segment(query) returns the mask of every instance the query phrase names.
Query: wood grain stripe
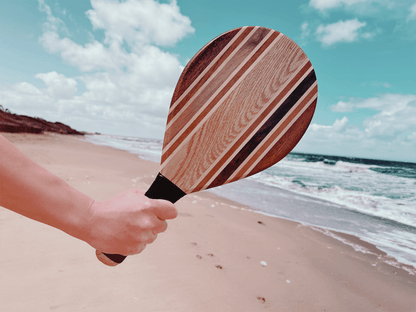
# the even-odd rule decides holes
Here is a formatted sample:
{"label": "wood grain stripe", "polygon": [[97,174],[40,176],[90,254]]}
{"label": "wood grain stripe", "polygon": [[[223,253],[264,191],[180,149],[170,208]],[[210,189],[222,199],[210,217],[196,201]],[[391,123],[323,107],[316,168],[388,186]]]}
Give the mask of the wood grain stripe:
{"label": "wood grain stripe", "polygon": [[234,71],[222,85],[210,98],[206,103],[181,130],[177,135],[164,149],[162,159],[161,169],[163,169],[164,165],[174,154],[176,150],[180,148],[200,127],[206,119],[208,119],[221,104],[224,98],[234,90],[262,58],[278,41],[283,35],[274,31],[270,31],[263,39],[261,43],[257,45],[241,64]]}
{"label": "wood grain stripe", "polygon": [[199,50],[186,65],[180,76],[172,97],[171,104],[175,103],[190,86],[212,62],[216,61],[220,55],[222,55],[239,36],[248,30],[249,33],[254,27],[253,26],[247,27],[248,26],[231,30],[214,39]]}
{"label": "wood grain stripe", "polygon": [[294,71],[292,78],[287,80],[282,86],[271,98],[263,107],[245,128],[241,130],[240,134],[236,137],[232,143],[230,143],[228,148],[223,151],[206,171],[201,176],[196,183],[194,187],[195,190],[204,189],[216,178],[241,149],[259,130],[261,126],[265,123],[290,94],[300,83],[312,69],[312,65],[307,58],[295,73]]}
{"label": "wood grain stripe", "polygon": [[[260,37],[263,41],[274,34],[268,30],[264,33],[265,29],[259,29],[256,27],[250,33],[232,53],[230,54],[228,58],[206,82],[203,87],[196,92],[180,112],[182,113],[175,116],[175,128],[165,130],[165,141],[163,151],[162,162],[165,160],[164,154],[169,154],[168,149],[175,144],[179,144],[181,140],[177,141],[185,130],[188,129],[192,121],[198,117],[215,98],[219,94],[225,94],[228,82],[233,78],[241,67],[249,60],[253,53],[261,47],[258,41]],[[253,52],[253,47],[255,48]]]}
{"label": "wood grain stripe", "polygon": [[211,182],[207,188],[211,187],[211,185],[221,185],[225,183],[237,174],[236,171],[242,164],[247,162],[251,159],[250,155],[274,129],[290,110],[299,100],[317,79],[313,70],[312,70],[294,91],[263,125],[257,132],[245,145],[239,152],[229,163],[215,179]]}
{"label": "wood grain stripe", "polygon": [[[168,120],[166,128],[167,129],[173,124],[176,118],[175,117],[184,107],[198,91],[202,88],[216,75],[217,71],[221,69],[238,49],[238,47],[246,41],[249,34],[257,29],[254,27],[244,27],[234,36],[233,36],[226,46],[221,49],[212,61],[207,62],[204,55],[201,55],[201,58],[210,65],[205,65],[205,69],[200,73],[198,73],[192,77],[193,82],[189,86],[186,86],[186,91],[176,90],[174,92],[182,95],[176,100],[174,94],[172,101],[173,103],[170,107],[168,116]],[[186,72],[194,72],[193,68],[186,68]],[[212,57],[216,51],[210,51]],[[199,54],[195,57],[198,58]],[[192,64],[194,62],[188,62]]]}
{"label": "wood grain stripe", "polygon": [[[243,61],[248,54],[248,52],[244,48],[258,32],[258,28],[253,28],[249,34],[243,38],[240,35],[241,40],[238,41],[239,45],[232,50],[228,49],[230,53],[225,53],[216,65],[219,66],[213,66],[212,71],[207,73],[207,77],[202,77],[196,87],[177,105],[176,114],[174,110],[169,114],[168,119],[169,121],[165,132],[169,134],[169,139],[172,140],[177,134],[178,129],[184,126],[183,122],[187,120],[192,116],[196,114],[203,104],[207,102],[213,91],[219,89],[226,79],[231,75],[235,68],[232,65],[239,62],[235,62],[235,60],[240,58],[240,62]],[[175,124],[176,130],[174,129],[169,131],[172,124]]]}
{"label": "wood grain stripe", "polygon": [[294,123],[298,121],[305,112],[312,104],[316,102],[317,98],[317,83],[315,82],[311,89],[314,89],[307,95],[309,96],[302,101],[301,105],[297,106],[291,115],[295,115],[293,117],[289,117],[286,121],[281,127],[285,127],[281,132],[277,131],[272,133],[272,135],[268,138],[266,143],[264,144],[265,148],[257,150],[255,155],[253,153],[251,165],[247,170],[245,170],[250,161],[248,161],[242,169],[236,174],[226,182],[228,183],[232,181],[230,180],[242,179],[253,174],[253,171],[261,160],[263,159],[278,142],[290,129]]}

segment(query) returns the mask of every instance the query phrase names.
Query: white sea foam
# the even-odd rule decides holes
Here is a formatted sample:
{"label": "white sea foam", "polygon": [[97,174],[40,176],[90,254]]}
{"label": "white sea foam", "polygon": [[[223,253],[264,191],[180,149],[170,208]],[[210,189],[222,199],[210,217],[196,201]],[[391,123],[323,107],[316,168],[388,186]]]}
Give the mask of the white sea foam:
{"label": "white sea foam", "polygon": [[366,248],[358,244],[355,244],[346,239],[343,238],[335,234],[327,229],[318,228],[313,226],[311,226],[312,229],[316,231],[320,232],[335,239],[340,241],[346,245],[351,246],[355,251],[367,254],[371,254],[376,255],[376,254],[370,251]]}
{"label": "white sea foam", "polygon": [[162,141],[154,139],[147,139],[114,135],[86,135],[85,140],[94,144],[103,145],[113,147],[119,149],[128,151],[139,156],[144,159],[159,163],[161,158],[162,148]]}
{"label": "white sea foam", "polygon": [[[351,246],[356,252],[360,252],[366,254],[371,254],[377,256],[378,260],[402,270],[406,271],[409,275],[416,275],[416,269],[408,266],[403,265],[403,263],[412,266],[413,264],[403,258],[397,257],[394,258],[388,255],[384,256],[371,251],[363,246],[353,243],[347,239],[343,238],[339,236],[327,229],[318,228],[313,226],[311,226],[312,229],[319,232],[331,237],[339,241],[340,241],[346,245]],[[376,263],[371,265],[375,266],[378,264]]]}
{"label": "white sea foam", "polygon": [[391,220],[416,227],[416,211],[415,180],[391,175],[381,174],[370,169],[378,166],[373,166],[361,164],[351,164],[339,161],[334,165],[328,165],[318,161],[314,163],[283,160],[282,162],[263,172],[250,178],[257,182],[328,201],[349,209],[374,216]]}

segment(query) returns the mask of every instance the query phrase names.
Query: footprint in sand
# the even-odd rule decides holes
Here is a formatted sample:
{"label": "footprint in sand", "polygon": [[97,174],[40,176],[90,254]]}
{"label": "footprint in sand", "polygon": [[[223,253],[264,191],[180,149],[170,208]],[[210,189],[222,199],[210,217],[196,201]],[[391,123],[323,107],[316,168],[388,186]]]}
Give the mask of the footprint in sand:
{"label": "footprint in sand", "polygon": [[[219,269],[223,269],[224,268],[220,265],[215,265],[215,267]],[[208,253],[207,256],[212,257],[214,257],[214,254],[212,253]],[[200,255],[196,255],[197,260],[198,259],[202,259],[202,256]],[[195,242],[191,242],[191,245],[196,246],[197,246],[197,243]]]}
{"label": "footprint in sand", "polygon": [[259,296],[257,298],[261,303],[265,303],[266,301],[267,300],[263,297]]}

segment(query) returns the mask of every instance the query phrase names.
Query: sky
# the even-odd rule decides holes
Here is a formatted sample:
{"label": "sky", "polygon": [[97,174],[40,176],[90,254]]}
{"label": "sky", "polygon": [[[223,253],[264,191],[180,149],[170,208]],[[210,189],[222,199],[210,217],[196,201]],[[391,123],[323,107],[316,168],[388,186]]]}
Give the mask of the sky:
{"label": "sky", "polygon": [[289,1],[263,0],[250,1],[242,0],[124,0],[15,0],[0,2],[0,105],[14,113],[38,117],[51,121],[60,121],[78,130],[108,134],[162,139],[172,94],[180,74],[189,59],[208,42],[223,32],[243,26],[261,26],[271,28],[283,33],[300,45],[311,61],[316,73],[318,82],[318,101],[316,111],[309,128],[294,151],[300,152],[416,162],[416,0],[293,0]]}

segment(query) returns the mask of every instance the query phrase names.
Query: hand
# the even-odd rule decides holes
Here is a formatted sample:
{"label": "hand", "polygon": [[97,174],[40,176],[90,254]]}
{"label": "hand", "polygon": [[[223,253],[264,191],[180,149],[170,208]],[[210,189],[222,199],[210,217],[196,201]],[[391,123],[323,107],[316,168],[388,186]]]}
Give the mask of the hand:
{"label": "hand", "polygon": [[106,201],[95,201],[90,208],[89,236],[86,240],[91,246],[103,252],[111,254],[131,255],[139,253],[143,251],[147,244],[151,243],[157,238],[157,234],[163,232],[167,229],[167,223],[164,219],[174,219],[177,215],[177,211],[173,204],[167,201],[150,199],[144,195],[144,191],[139,189],[130,189]]}

